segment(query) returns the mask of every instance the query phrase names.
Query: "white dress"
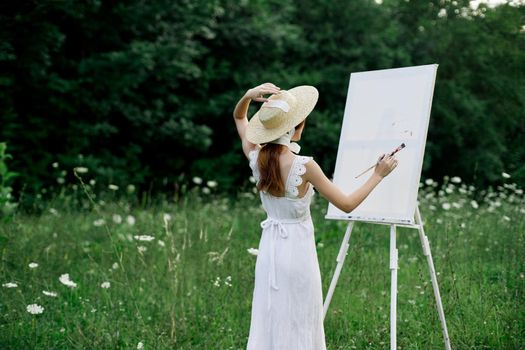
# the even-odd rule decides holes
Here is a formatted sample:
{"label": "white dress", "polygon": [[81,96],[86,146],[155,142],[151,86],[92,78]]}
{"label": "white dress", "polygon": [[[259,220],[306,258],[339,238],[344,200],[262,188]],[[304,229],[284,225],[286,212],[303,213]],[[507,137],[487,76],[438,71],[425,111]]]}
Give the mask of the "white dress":
{"label": "white dress", "polygon": [[[285,183],[285,197],[276,197],[261,191],[260,196],[264,208],[268,216],[261,224],[262,230],[255,269],[255,283],[252,302],[251,321],[247,350],[326,350],[323,322],[323,304],[321,278],[314,237],[314,229],[310,214],[310,204],[314,191],[311,183],[304,197],[298,198],[298,186],[303,182],[301,177],[305,172],[305,164],[313,158],[296,155]],[[259,181],[259,172],[257,168],[258,149],[249,152],[250,164],[255,180]]]}

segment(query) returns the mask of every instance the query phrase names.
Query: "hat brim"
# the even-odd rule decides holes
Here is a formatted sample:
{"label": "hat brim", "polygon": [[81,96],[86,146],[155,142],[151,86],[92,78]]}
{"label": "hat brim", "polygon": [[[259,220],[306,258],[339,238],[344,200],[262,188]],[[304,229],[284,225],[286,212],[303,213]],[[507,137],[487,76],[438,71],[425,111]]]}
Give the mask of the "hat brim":
{"label": "hat brim", "polygon": [[296,105],[288,111],[289,116],[279,127],[268,129],[259,121],[259,112],[258,110],[250,120],[246,130],[246,137],[249,142],[256,144],[263,144],[275,140],[302,122],[311,112],[317,103],[319,95],[318,91],[315,87],[307,85],[302,85],[293,88],[287,91],[293,95],[296,99]]}

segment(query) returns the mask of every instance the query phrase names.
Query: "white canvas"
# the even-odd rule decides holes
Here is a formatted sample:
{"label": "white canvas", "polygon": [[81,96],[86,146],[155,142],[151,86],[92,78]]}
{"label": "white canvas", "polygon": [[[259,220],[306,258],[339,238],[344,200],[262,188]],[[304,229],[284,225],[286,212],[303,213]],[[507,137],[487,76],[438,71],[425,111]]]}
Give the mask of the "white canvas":
{"label": "white canvas", "polygon": [[373,174],[373,169],[356,179],[357,175],[375,163],[381,154],[390,152],[397,148],[402,142],[407,146],[394,156],[399,160],[398,165],[353,212],[345,213],[329,203],[326,218],[387,223],[413,224],[430,114],[436,73],[438,64],[353,73],[351,73],[333,181],[339,187],[348,194],[360,187]]}

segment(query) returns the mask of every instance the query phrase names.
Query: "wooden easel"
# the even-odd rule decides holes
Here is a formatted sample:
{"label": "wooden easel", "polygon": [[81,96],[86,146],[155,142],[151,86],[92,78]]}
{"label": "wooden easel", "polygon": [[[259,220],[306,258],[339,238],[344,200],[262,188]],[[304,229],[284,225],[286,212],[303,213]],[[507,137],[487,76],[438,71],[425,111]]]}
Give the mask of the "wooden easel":
{"label": "wooden easel", "polygon": [[[445,346],[445,350],[451,350],[450,342],[440,294],[435,270],[429,244],[428,239],[424,231],[423,224],[418,206],[416,206],[415,217],[415,224],[390,224],[390,259],[391,281],[390,329],[390,334],[391,338],[390,345],[390,350],[397,350],[397,339],[396,335],[397,317],[397,280],[398,258],[398,251],[396,247],[396,226],[418,229],[424,256],[426,256],[436,302],[437,310],[441,323]],[[324,304],[324,312],[323,317],[325,317],[341,270],[349,247],[349,241],[353,227],[355,221],[349,221],[336,261],[337,265]]]}

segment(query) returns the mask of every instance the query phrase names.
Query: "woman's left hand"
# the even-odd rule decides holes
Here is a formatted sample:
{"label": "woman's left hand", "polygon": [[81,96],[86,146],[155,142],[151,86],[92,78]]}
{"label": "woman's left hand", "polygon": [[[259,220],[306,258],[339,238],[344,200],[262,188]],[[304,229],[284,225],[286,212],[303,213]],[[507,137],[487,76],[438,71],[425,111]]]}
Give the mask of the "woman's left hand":
{"label": "woman's left hand", "polygon": [[262,96],[268,94],[274,94],[279,92],[280,88],[275,85],[271,83],[267,82],[268,83],[265,83],[248,90],[245,95],[245,97],[247,97],[251,99],[252,100],[260,102],[265,102],[269,99]]}

